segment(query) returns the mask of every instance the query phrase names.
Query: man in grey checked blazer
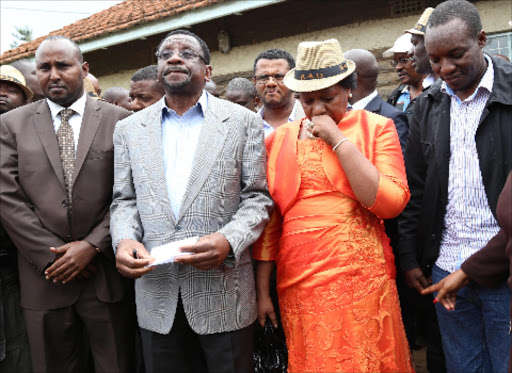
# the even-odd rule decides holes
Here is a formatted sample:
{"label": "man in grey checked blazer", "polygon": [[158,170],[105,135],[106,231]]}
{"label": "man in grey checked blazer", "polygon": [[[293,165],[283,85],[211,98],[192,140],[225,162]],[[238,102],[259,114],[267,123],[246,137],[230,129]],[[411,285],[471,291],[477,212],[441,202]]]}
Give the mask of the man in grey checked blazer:
{"label": "man in grey checked blazer", "polygon": [[[159,80],[167,93],[161,101],[117,123],[114,136],[115,176],[114,199],[111,209],[111,231],[118,269],[125,277],[136,278],[136,299],[138,320],[141,331],[147,373],[164,371],[191,372],[221,371],[226,372],[249,372],[252,368],[252,324],[256,318],[255,290],[250,254],[247,249],[258,237],[266,224],[272,205],[266,183],[266,159],[261,118],[243,107],[214,97],[202,90],[211,76],[209,48],[199,37],[187,31],[179,30],[168,34],[158,48]],[[194,153],[178,154],[176,161],[192,164],[181,202],[177,211],[173,202],[175,183],[182,174],[169,177],[168,148],[180,148],[181,134],[189,130],[180,125],[176,136],[167,139],[164,133],[169,111],[181,122],[194,110],[202,115]],[[194,236],[200,236],[198,243],[181,248],[194,254],[180,257],[174,263],[145,268],[152,261],[151,251],[154,247]],[[136,249],[138,259],[133,258]]]}

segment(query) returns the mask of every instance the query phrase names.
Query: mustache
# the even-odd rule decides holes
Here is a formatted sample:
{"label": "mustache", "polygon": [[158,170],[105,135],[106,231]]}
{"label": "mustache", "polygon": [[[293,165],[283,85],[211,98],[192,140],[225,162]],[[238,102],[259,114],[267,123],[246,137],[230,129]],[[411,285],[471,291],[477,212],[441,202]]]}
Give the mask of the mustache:
{"label": "mustache", "polygon": [[188,73],[189,71],[185,67],[174,65],[174,67],[173,65],[166,67],[163,71],[163,75],[167,75],[172,72],[177,72]]}

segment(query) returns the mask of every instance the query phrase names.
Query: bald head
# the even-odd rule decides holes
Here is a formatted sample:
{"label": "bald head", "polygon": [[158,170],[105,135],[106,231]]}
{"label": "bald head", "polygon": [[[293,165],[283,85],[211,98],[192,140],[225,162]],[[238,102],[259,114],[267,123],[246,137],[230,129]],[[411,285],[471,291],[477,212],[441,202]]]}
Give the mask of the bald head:
{"label": "bald head", "polygon": [[344,53],[345,57],[351,60],[356,64],[357,82],[357,88],[352,90],[353,97],[349,101],[352,103],[356,102],[372,93],[376,89],[377,83],[377,79],[379,72],[379,65],[374,55],[367,50],[361,49],[353,49]]}
{"label": "bald head", "polygon": [[101,88],[100,88],[98,79],[92,74],[89,72],[87,76],[87,77],[90,81],[91,82],[95,92],[98,96],[101,96]]}
{"label": "bald head", "polygon": [[104,93],[102,97],[105,100],[117,106],[120,106],[128,110],[131,110],[131,102],[128,90],[124,88],[120,87],[112,87],[107,89]]}
{"label": "bald head", "polygon": [[34,102],[45,98],[36,75],[36,66],[35,62],[27,59],[22,59],[12,63],[11,65],[20,71],[25,78],[27,86],[33,91],[33,97],[27,102]]}

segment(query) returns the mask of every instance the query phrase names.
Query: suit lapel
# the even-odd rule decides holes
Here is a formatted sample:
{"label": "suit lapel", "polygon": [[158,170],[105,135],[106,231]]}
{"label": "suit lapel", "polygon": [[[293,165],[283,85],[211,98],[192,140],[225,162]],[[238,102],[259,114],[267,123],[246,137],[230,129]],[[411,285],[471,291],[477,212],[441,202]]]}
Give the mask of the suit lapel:
{"label": "suit lapel", "polygon": [[161,108],[160,104],[154,104],[145,117],[140,121],[143,128],[141,139],[142,143],[146,144],[145,149],[145,163],[144,167],[148,169],[147,177],[151,180],[150,184],[154,189],[159,201],[162,201],[161,205],[164,212],[173,224],[175,223],[175,218],[172,210],[167,188],[167,183],[165,175],[162,147],[161,113]]}
{"label": "suit lapel", "polygon": [[33,117],[33,124],[38,136],[58,179],[65,191],[64,176],[58,142],[52,120],[51,113],[46,100],[42,100]]}
{"label": "suit lapel", "polygon": [[73,185],[83,165],[85,159],[90,149],[104,114],[100,110],[100,108],[96,101],[92,99],[87,95],[85,108],[80,130],[76,155],[73,179]]}
{"label": "suit lapel", "polygon": [[204,122],[200,134],[195,154],[192,168],[181,206],[178,221],[182,218],[186,211],[190,206],[201,189],[212,169],[218,156],[224,145],[228,131],[225,122],[228,118],[228,114],[223,109],[218,100],[212,96],[208,96],[208,108],[205,114]]}
{"label": "suit lapel", "polygon": [[383,101],[380,96],[381,95],[378,95],[375,97],[366,105],[365,110],[375,113],[379,113],[382,105],[382,101]]}

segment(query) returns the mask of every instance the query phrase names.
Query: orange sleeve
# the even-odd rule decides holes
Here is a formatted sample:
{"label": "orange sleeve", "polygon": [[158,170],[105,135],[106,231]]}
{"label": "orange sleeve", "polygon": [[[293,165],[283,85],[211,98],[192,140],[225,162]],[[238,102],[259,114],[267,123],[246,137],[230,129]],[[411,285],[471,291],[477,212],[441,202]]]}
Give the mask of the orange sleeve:
{"label": "orange sleeve", "polygon": [[270,220],[258,240],[253,244],[252,255],[254,259],[262,261],[274,261],[278,253],[280,240],[282,232],[282,226],[283,220],[279,212],[279,210],[276,205],[271,215]]}
{"label": "orange sleeve", "polygon": [[367,209],[382,219],[389,219],[398,216],[402,211],[408,202],[410,197],[410,193],[407,182],[403,157],[396,129],[391,118],[381,126],[380,131],[377,135],[375,141],[374,164],[380,175],[379,184],[375,201],[373,205]]}

